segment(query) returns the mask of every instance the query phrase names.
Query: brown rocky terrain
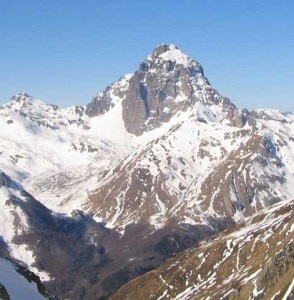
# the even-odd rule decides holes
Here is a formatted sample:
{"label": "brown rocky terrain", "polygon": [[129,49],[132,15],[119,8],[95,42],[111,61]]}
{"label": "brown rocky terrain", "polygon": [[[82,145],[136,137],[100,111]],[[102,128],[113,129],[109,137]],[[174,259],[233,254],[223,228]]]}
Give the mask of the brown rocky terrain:
{"label": "brown rocky terrain", "polygon": [[294,200],[282,202],[260,212],[242,223],[233,226],[212,238],[203,241],[166,262],[159,268],[131,281],[109,298],[112,299],[200,299],[294,299]]}

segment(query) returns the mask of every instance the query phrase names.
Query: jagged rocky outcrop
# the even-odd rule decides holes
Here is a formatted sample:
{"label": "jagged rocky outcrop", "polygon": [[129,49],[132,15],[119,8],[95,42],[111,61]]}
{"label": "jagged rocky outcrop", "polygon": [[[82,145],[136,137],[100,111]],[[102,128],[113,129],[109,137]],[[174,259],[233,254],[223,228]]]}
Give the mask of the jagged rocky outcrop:
{"label": "jagged rocky outcrop", "polygon": [[85,108],[81,106],[73,106],[69,108],[65,109],[59,109],[58,105],[49,104],[40,100],[34,98],[26,93],[20,93],[13,96],[8,103],[3,106],[0,106],[0,114],[3,117],[9,117],[6,122],[9,124],[13,124],[13,120],[11,114],[16,113],[26,120],[32,121],[34,125],[47,127],[55,130],[61,127],[65,127],[74,124],[77,126],[81,126],[85,129],[87,129],[84,118],[84,114]]}
{"label": "jagged rocky outcrop", "polygon": [[128,132],[138,135],[142,134],[144,131],[153,129],[168,121],[179,111],[186,111],[198,102],[207,105],[219,105],[224,113],[224,118],[231,119],[238,119],[241,126],[243,125],[241,120],[238,116],[237,109],[228,99],[221,96],[217,91],[213,89],[204,75],[203,70],[200,64],[190,58],[173,45],[159,45],[145,61],[141,63],[139,68],[129,80],[129,86],[122,104],[123,107],[122,114],[125,126]]}
{"label": "jagged rocky outcrop", "polygon": [[223,116],[217,116],[212,113],[211,118],[225,119],[228,123],[241,127],[247,122],[246,115],[241,112],[231,103],[229,99],[221,96],[210,84],[206,77],[200,64],[194,60],[190,58],[174,45],[160,45],[154,49],[153,53],[143,62],[140,65],[138,70],[133,74],[122,78],[116,83],[111,85],[97,95],[86,107],[85,113],[91,117],[99,116],[104,114],[116,105],[117,99],[121,101],[122,109],[122,116],[126,130],[130,133],[137,135],[143,134],[143,132],[151,130],[167,122],[179,112],[191,109],[197,102],[209,106],[218,106]]}
{"label": "jagged rocky outcrop", "polygon": [[128,89],[129,84],[129,80],[132,76],[132,74],[124,76],[114,83],[107,87],[104,91],[100,92],[94,97],[90,103],[86,105],[85,113],[90,117],[100,116],[104,114],[114,107],[117,101],[121,101],[125,98],[126,94],[126,90]]}

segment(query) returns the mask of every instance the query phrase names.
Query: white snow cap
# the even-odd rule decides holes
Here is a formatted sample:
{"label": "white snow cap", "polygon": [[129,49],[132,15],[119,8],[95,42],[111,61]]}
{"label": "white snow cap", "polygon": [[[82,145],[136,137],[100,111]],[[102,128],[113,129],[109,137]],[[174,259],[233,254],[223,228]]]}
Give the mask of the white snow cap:
{"label": "white snow cap", "polygon": [[178,64],[180,64],[184,66],[184,67],[188,67],[193,61],[190,57],[181,51],[178,47],[173,44],[166,45],[164,44],[157,47],[156,47],[153,53],[154,56],[160,59],[168,61],[172,61]]}

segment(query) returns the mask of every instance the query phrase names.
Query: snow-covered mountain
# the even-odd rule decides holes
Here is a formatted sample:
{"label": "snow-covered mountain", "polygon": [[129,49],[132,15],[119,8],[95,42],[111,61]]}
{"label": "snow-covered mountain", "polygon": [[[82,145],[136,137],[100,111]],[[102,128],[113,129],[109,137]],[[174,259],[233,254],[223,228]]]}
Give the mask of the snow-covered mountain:
{"label": "snow-covered mountain", "polygon": [[[128,146],[122,141],[118,141],[114,135],[110,135],[111,126],[106,125],[116,117],[112,116],[105,119],[92,120],[85,116],[85,107],[71,107],[67,109],[60,109],[24,94],[20,94],[13,97],[10,102],[0,108],[0,124],[1,128],[0,139],[0,161],[1,167],[6,173],[26,187],[35,197],[39,199],[49,207],[58,211],[70,213],[72,209],[79,208],[87,197],[87,191],[94,187],[99,177],[103,176],[106,167],[114,166],[127,154]],[[69,197],[72,201],[70,203],[66,202]],[[97,133],[97,128],[102,134]]]}
{"label": "snow-covered mountain", "polygon": [[[240,111],[229,101],[212,88],[205,77],[201,66],[172,45],[164,45],[155,49],[129,80],[129,85],[121,102],[125,129],[139,136],[132,136],[133,141],[137,143],[137,148],[102,180],[96,191],[89,196],[89,207],[91,211],[114,226],[124,227],[128,223],[145,223],[157,228],[162,227],[170,221],[176,219],[180,224],[210,225],[213,220],[249,215],[258,210],[280,200],[294,196],[293,185],[293,115],[286,115],[273,111]],[[163,111],[169,111],[168,116]]]}
{"label": "snow-covered mountain", "polygon": [[[16,95],[6,104],[0,107],[0,167],[2,171],[1,196],[2,232],[2,238],[9,248],[10,256],[24,263],[41,277],[51,268],[42,269],[38,263],[33,263],[28,257],[39,259],[43,256],[24,239],[15,244],[17,232],[22,236],[33,229],[17,203],[27,203],[26,194],[36,206],[42,207],[43,215],[62,216],[69,221],[78,209],[89,215],[92,223],[104,222],[108,231],[105,243],[113,261],[112,270],[105,268],[101,277],[92,287],[92,292],[99,287],[102,295],[108,294],[125,282],[110,276],[125,274],[128,280],[141,273],[144,268],[155,268],[166,258],[202,239],[277,202],[294,197],[294,115],[273,110],[260,109],[252,111],[240,110],[227,98],[223,97],[209,83],[200,64],[186,55],[174,45],[159,45],[140,65],[138,70],[121,78],[96,95],[88,105],[62,109],[34,98],[25,93]],[[121,244],[114,250],[107,244],[121,239]],[[109,282],[117,280],[112,289],[101,283],[108,278]],[[28,246],[30,250],[25,257],[16,252]],[[7,204],[10,198],[18,199],[12,207]],[[64,278],[55,274],[56,281]],[[136,240],[145,240],[138,246]],[[135,250],[126,250],[131,244]]]}

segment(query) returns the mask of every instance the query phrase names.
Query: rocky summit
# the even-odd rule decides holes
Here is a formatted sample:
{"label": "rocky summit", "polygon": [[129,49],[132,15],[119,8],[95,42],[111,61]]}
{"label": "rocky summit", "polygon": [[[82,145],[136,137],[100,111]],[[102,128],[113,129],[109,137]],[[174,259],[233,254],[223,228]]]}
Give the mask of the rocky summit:
{"label": "rocky summit", "polygon": [[112,95],[122,98],[122,116],[126,130],[130,133],[137,135],[141,135],[145,131],[153,129],[168,121],[179,112],[187,111],[197,103],[212,106],[218,105],[222,109],[224,116],[233,123],[243,123],[239,120],[236,107],[227,99],[221,96],[217,91],[213,89],[204,75],[201,65],[194,60],[190,58],[174,45],[160,45],[154,49],[153,53],[147,57],[145,61],[141,63],[138,70],[133,74],[121,80],[123,82],[128,78],[128,85],[119,82],[111,86],[101,93],[96,96],[91,103],[87,105],[86,113],[92,117],[96,115],[103,114],[115,105]]}
{"label": "rocky summit", "polygon": [[[104,299],[108,297],[128,297],[171,299],[199,299],[212,296],[214,291],[217,299],[238,299],[289,296],[294,284],[284,276],[291,276],[293,229],[281,206],[286,203],[285,213],[292,204],[288,200],[294,198],[294,114],[267,109],[248,110],[239,108],[210,85],[200,64],[191,58],[174,45],[160,45],[142,62],[134,73],[126,75],[100,92],[85,106],[74,106],[62,109],[24,93],[14,95],[7,104],[0,106],[0,203],[1,207],[0,232],[0,255],[38,277],[43,290],[48,297],[66,299]],[[119,290],[118,294],[112,294],[130,280],[161,265],[159,269],[145,275],[146,287],[140,289],[141,279]],[[170,258],[189,248],[173,260],[177,266],[173,270],[174,278],[168,271]],[[230,289],[222,292],[226,277],[230,277]],[[255,249],[261,240],[263,250],[250,252],[247,248]],[[275,270],[281,251],[283,258],[282,266]],[[1,281],[3,296],[10,292]],[[244,257],[252,257],[247,266]],[[153,293],[148,284],[156,284]],[[263,261],[264,268],[258,266],[257,261]],[[279,234],[270,234],[278,228]],[[278,225],[272,216],[277,216]],[[163,280],[154,279],[154,274]]]}

